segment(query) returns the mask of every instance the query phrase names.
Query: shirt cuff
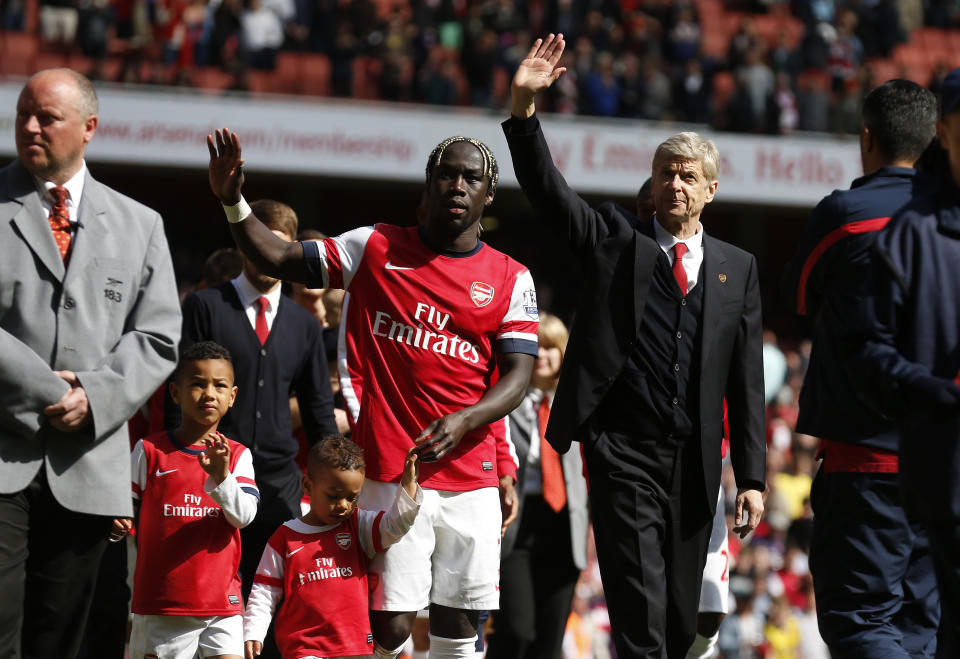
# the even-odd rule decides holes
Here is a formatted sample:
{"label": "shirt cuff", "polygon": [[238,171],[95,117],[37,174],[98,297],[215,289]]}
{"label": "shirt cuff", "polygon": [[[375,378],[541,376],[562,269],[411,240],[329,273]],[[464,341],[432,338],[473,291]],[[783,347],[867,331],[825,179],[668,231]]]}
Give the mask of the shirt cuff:
{"label": "shirt cuff", "polygon": [[519,118],[512,115],[501,124],[506,134],[519,136],[528,135],[533,135],[539,128],[540,124],[536,113],[527,118]]}

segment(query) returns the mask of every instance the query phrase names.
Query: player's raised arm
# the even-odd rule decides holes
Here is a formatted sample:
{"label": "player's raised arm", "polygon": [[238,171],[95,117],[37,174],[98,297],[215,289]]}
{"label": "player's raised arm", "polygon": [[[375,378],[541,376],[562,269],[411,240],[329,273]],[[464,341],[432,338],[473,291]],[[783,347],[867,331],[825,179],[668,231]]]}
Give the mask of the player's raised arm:
{"label": "player's raised arm", "polygon": [[256,218],[241,193],[244,179],[242,151],[238,135],[225,128],[207,136],[207,145],[210,156],[209,169],[209,180],[212,191],[220,200],[224,207],[233,237],[241,251],[252,261],[261,272],[270,276],[289,281],[306,282],[308,277],[302,246],[297,242],[291,243],[281,239]]}
{"label": "player's raised arm", "polygon": [[565,47],[565,43],[562,34],[549,34],[546,39],[537,39],[533,44],[525,59],[519,65],[511,84],[512,114],[519,118],[527,118],[533,115],[535,111],[534,98],[537,93],[549,87],[565,72],[566,68],[557,66]]}

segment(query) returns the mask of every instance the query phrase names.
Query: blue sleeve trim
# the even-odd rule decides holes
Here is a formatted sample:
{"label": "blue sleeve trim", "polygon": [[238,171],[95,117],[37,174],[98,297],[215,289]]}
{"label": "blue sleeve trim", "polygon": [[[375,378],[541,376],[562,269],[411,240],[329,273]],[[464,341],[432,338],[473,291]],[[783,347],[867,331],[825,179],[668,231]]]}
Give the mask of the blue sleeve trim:
{"label": "blue sleeve trim", "polygon": [[528,354],[537,357],[539,353],[537,342],[521,339],[512,338],[510,339],[502,339],[497,342],[497,352],[504,353],[517,353]]}
{"label": "blue sleeve trim", "polygon": [[301,244],[303,251],[308,278],[305,283],[308,288],[323,288],[323,266],[320,257],[319,244],[315,241],[303,241]]}
{"label": "blue sleeve trim", "polygon": [[259,506],[260,498],[260,494],[258,490],[254,488],[246,487],[241,486],[240,490],[244,492],[253,495],[257,500]]}

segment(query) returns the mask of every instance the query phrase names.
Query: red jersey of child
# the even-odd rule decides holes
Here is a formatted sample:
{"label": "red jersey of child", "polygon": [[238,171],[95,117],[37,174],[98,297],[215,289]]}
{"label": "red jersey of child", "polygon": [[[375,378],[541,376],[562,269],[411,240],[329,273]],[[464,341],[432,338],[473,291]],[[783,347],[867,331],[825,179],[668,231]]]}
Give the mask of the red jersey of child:
{"label": "red jersey of child", "polygon": [[243,613],[238,571],[241,550],[240,529],[250,523],[256,514],[259,499],[250,452],[241,444],[228,439],[231,452],[228,477],[218,486],[199,464],[197,457],[204,449],[179,445],[170,432],[159,432],[140,440],[132,452],[132,495],[140,504],[138,532],[138,553],[132,603],[132,613],[152,615],[222,616]]}
{"label": "red jersey of child", "polygon": [[399,540],[413,523],[422,500],[419,490],[415,501],[400,489],[390,511],[359,510],[346,521],[334,525],[312,526],[299,519],[290,520],[280,527],[269,540],[259,565],[244,616],[244,641],[262,641],[278,603],[282,601],[274,623],[275,636],[281,655],[286,659],[367,655],[373,652],[373,644],[368,615],[369,601],[367,569],[369,558]]}

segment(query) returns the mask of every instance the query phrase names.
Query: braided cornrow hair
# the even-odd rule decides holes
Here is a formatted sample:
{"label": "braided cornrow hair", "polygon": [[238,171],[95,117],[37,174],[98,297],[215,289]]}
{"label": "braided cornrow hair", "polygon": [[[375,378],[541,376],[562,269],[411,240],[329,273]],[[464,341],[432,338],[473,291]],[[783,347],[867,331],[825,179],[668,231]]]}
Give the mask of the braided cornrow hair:
{"label": "braided cornrow hair", "polygon": [[499,170],[497,161],[489,147],[477,139],[463,136],[452,136],[439,143],[430,154],[425,171],[427,184],[431,180],[432,172],[439,162],[445,150],[453,143],[464,142],[472,144],[479,150],[483,159],[483,174],[489,178],[488,194],[494,194],[499,177]]}

